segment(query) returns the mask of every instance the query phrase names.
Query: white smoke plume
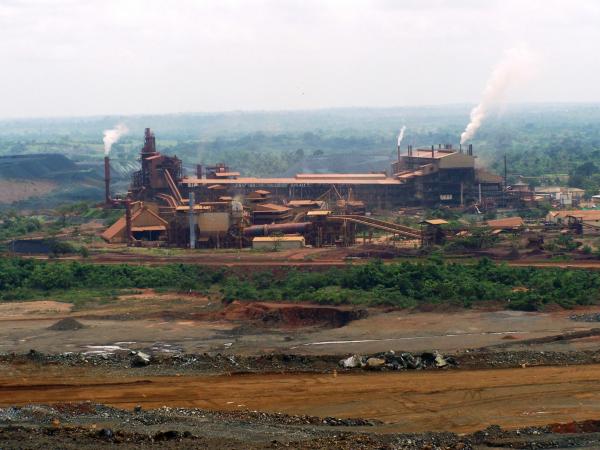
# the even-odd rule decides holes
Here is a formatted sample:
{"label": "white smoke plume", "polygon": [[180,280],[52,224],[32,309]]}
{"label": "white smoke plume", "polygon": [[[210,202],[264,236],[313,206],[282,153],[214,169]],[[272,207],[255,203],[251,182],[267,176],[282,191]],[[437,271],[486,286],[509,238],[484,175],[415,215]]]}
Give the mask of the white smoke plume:
{"label": "white smoke plume", "polygon": [[510,86],[518,82],[522,82],[532,77],[536,57],[530,51],[525,48],[513,48],[505,52],[504,58],[495,67],[484,89],[481,101],[477,106],[473,108],[470,114],[470,121],[461,136],[461,144],[472,139],[493,106],[502,101],[506,92]]}
{"label": "white smoke plume", "polygon": [[129,131],[127,127],[123,124],[117,124],[114,129],[105,130],[103,139],[104,147],[104,153],[107,157],[110,153],[112,145],[118,142],[121,136],[125,134]]}
{"label": "white smoke plume", "polygon": [[400,147],[401,145],[401,143],[404,137],[405,129],[406,131],[406,126],[402,126],[402,127],[400,130],[397,140],[397,146]]}

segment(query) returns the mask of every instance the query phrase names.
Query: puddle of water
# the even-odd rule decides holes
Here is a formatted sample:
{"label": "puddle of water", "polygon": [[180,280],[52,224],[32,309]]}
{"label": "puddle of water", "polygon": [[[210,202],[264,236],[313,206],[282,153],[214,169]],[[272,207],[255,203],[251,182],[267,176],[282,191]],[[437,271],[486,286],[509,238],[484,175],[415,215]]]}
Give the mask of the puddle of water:
{"label": "puddle of water", "polygon": [[103,346],[93,345],[87,345],[86,348],[91,349],[83,353],[84,355],[105,354],[111,354],[117,351],[128,351],[131,349],[122,347],[118,345],[107,345]]}
{"label": "puddle of water", "polygon": [[160,342],[157,342],[152,345],[151,349],[153,352],[170,353],[183,353],[183,347],[179,346],[179,345]]}
{"label": "puddle of water", "polygon": [[304,343],[297,346],[291,347],[292,350],[301,346],[324,345],[349,344],[356,343],[386,342],[392,341],[415,340],[436,338],[445,337],[459,337],[470,336],[493,335],[529,334],[529,331],[503,331],[501,332],[490,332],[468,333],[452,333],[440,335],[420,336],[413,336],[394,338],[374,339],[354,340],[325,341],[306,343]]}

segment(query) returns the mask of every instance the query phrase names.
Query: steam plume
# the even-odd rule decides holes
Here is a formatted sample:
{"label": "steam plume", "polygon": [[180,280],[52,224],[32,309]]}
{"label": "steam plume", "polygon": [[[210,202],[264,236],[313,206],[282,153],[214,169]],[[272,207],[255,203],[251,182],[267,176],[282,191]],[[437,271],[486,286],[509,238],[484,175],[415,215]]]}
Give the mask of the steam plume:
{"label": "steam plume", "polygon": [[461,144],[463,144],[474,136],[492,107],[502,100],[508,88],[516,82],[523,81],[531,76],[533,67],[534,55],[526,49],[522,48],[513,48],[505,52],[504,58],[495,67],[484,89],[481,101],[477,106],[473,108],[470,114],[470,121],[463,133],[461,135]]}
{"label": "steam plume", "polygon": [[400,147],[403,139],[406,128],[406,126],[402,126],[402,127],[400,130],[397,140],[397,146]]}
{"label": "steam plume", "polygon": [[118,141],[122,135],[126,134],[130,130],[123,124],[118,124],[115,128],[104,131],[103,144],[104,142],[104,153],[107,157],[110,153],[112,145]]}

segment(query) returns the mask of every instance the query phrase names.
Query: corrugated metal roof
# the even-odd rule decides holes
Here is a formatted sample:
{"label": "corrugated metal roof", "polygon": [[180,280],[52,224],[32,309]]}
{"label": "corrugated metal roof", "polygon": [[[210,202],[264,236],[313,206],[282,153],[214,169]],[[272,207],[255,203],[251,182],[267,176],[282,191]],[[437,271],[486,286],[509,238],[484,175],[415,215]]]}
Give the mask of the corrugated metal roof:
{"label": "corrugated metal roof", "polygon": [[324,216],[329,215],[333,212],[332,211],[326,210],[312,210],[314,211],[309,211],[307,212],[307,216]]}
{"label": "corrugated metal roof", "polygon": [[[432,149],[416,149],[412,151],[412,156],[408,156],[415,158],[432,159]],[[438,159],[454,154],[458,153],[457,151],[444,149],[433,149],[433,159]]]}
{"label": "corrugated metal roof", "polygon": [[254,210],[258,212],[286,212],[290,210],[290,209],[284,206],[275,204],[267,203],[262,203],[264,204],[259,204],[254,207]]}
{"label": "corrugated metal roof", "polygon": [[166,231],[166,226],[161,225],[157,225],[155,226],[147,226],[133,227],[131,228],[132,232],[156,231]]}
{"label": "corrugated metal roof", "polygon": [[289,241],[300,241],[304,242],[304,240],[305,240],[303,236],[283,236],[279,237],[273,236],[269,236],[265,237],[254,237],[251,242],[268,242]]}
{"label": "corrugated metal roof", "polygon": [[487,221],[487,225],[491,228],[514,228],[519,227],[524,225],[523,219],[520,217],[508,217],[510,218],[505,218]]}
{"label": "corrugated metal roof", "polygon": [[[316,185],[320,184],[329,185],[336,184],[359,185],[399,185],[403,183],[399,180],[394,178],[358,179],[346,178],[265,178],[243,177],[235,179],[225,179],[219,180],[219,185],[261,185],[265,186],[274,185]],[[202,179],[194,177],[187,177],[182,180],[182,184],[193,185],[209,185],[213,184],[215,180],[206,179]],[[209,186],[210,190],[215,187]]]}
{"label": "corrugated metal roof", "polygon": [[308,206],[312,206],[319,205],[323,203],[322,201],[314,200],[291,200],[287,203],[289,207],[290,206],[295,207]]}
{"label": "corrugated metal roof", "polygon": [[600,210],[583,210],[579,211],[572,211],[567,214],[567,217],[572,217],[580,220],[587,221],[596,221],[600,220]]}
{"label": "corrugated metal roof", "polygon": [[549,216],[557,218],[565,218],[569,216],[577,218],[589,217],[594,216],[595,213],[600,213],[600,210],[562,210],[558,211],[550,211]]}
{"label": "corrugated metal roof", "polygon": [[213,174],[218,177],[225,177],[240,176],[240,173],[238,172],[217,172]]}
{"label": "corrugated metal roof", "polygon": [[329,173],[324,174],[296,174],[294,178],[301,179],[384,179],[388,176],[382,173],[371,174],[373,173],[365,174],[351,174]]}
{"label": "corrugated metal roof", "polygon": [[420,223],[424,224],[435,225],[440,225],[447,224],[449,223],[445,220],[441,219],[428,219],[430,220],[425,220]]}

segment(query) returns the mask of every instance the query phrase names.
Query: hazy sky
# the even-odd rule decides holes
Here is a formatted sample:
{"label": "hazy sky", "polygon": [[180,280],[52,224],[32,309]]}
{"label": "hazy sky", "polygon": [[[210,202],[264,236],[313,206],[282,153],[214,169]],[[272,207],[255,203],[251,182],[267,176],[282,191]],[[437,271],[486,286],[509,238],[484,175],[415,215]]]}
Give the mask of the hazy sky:
{"label": "hazy sky", "polygon": [[594,0],[330,0],[216,0],[212,1],[188,0],[0,0],[0,117],[52,116],[269,109],[297,109],[357,106],[393,106],[477,102],[491,70],[507,48],[525,46],[538,56],[536,80],[510,91],[509,101],[600,101],[600,1]]}

